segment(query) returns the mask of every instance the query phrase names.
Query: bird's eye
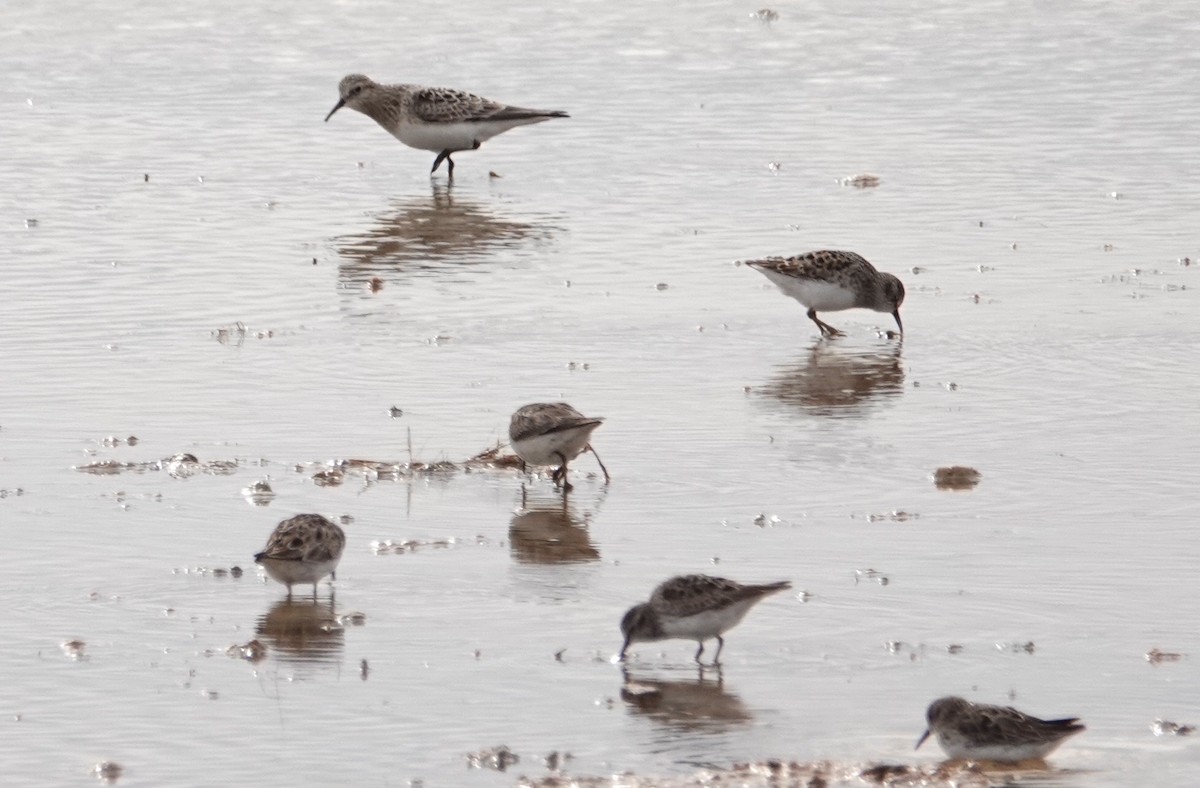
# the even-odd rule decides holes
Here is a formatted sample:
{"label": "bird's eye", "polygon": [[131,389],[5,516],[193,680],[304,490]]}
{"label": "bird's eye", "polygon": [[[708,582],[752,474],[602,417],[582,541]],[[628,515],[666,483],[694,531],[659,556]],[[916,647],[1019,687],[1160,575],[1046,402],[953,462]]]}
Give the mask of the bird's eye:
{"label": "bird's eye", "polygon": [[353,97],[360,93],[362,89],[362,86],[354,86],[349,92],[349,97]]}

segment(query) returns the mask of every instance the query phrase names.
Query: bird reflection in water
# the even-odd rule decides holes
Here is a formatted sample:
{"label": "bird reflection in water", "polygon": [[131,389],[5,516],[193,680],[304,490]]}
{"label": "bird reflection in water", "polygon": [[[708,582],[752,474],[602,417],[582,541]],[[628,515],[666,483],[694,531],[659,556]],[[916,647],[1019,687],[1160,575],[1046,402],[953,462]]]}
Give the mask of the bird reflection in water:
{"label": "bird reflection in water", "polygon": [[519,563],[530,564],[565,564],[598,561],[601,554],[591,541],[588,526],[593,515],[591,511],[580,515],[565,497],[556,496],[544,499],[528,498],[523,487],[520,507],[513,515],[508,534],[513,559]]}
{"label": "bird reflection in water", "polygon": [[277,600],[256,622],[255,635],[267,645],[269,654],[282,662],[299,663],[339,663],[344,649],[344,628],[337,615],[333,598],[314,599],[298,596]]}
{"label": "bird reflection in water", "polygon": [[620,695],[632,714],[645,716],[672,729],[695,731],[717,732],[752,723],[753,715],[739,696],[725,689],[721,670],[708,667],[698,669],[695,678],[681,679],[642,678],[634,676],[627,670],[622,671],[624,681]]}
{"label": "bird reflection in water", "polygon": [[431,197],[412,197],[396,201],[360,234],[343,236],[334,240],[341,259],[340,276],[344,283],[361,282],[396,271],[435,270],[440,267],[483,261],[498,249],[517,247],[529,241],[547,240],[560,229],[547,223],[534,224],[501,218],[475,199],[455,195],[452,186],[435,181]]}
{"label": "bird reflection in water", "polygon": [[897,341],[865,347],[818,341],[810,348],[799,362],[783,366],[768,382],[754,390],[758,393],[773,398],[786,405],[797,407],[813,415],[835,417],[851,417],[861,415],[870,408],[902,393],[905,377],[901,359],[902,342]]}

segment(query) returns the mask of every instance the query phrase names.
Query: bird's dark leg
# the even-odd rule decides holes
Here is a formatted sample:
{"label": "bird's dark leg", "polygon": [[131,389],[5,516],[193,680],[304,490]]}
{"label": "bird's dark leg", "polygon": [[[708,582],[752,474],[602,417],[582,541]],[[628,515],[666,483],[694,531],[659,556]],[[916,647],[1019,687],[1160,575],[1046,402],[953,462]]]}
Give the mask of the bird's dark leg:
{"label": "bird's dark leg", "polygon": [[610,483],[611,478],[605,466],[592,446],[588,444],[585,449],[591,452],[600,466],[604,476],[606,485]]}
{"label": "bird's dark leg", "polygon": [[719,666],[721,664],[719,659],[724,643],[723,639],[719,634],[716,638],[718,642],[718,648],[712,664],[715,666]]}
{"label": "bird's dark leg", "polygon": [[842,335],[842,332],[819,319],[815,309],[810,308],[807,312],[807,316],[817,325],[820,330],[823,337],[833,337]]}
{"label": "bird's dark leg", "polygon": [[290,600],[292,597],[292,584],[288,583],[290,584],[287,584],[287,598]]}
{"label": "bird's dark leg", "polygon": [[702,665],[701,659],[704,649],[704,645],[703,641],[698,641],[698,649],[694,657],[695,663]]}
{"label": "bird's dark leg", "polygon": [[443,150],[436,157],[431,170],[431,175],[436,172],[444,160],[449,162],[449,168],[452,177],[453,167],[453,163],[450,159],[451,150]]}
{"label": "bird's dark leg", "polygon": [[448,179],[452,181],[453,180],[453,176],[455,164],[451,158],[449,152],[447,152],[446,157],[448,168]]}
{"label": "bird's dark leg", "polygon": [[567,469],[568,461],[564,455],[560,452],[554,452],[562,462],[562,465],[554,471],[552,477],[557,485],[561,484],[564,494],[574,488],[567,479]]}

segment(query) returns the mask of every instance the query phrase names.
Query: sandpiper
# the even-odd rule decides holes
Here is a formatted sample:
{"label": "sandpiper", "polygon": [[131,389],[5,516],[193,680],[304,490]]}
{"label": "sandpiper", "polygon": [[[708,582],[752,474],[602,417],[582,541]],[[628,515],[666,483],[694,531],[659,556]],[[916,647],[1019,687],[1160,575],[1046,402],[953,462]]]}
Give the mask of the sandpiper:
{"label": "sandpiper", "polygon": [[300,514],[279,523],[273,531],[264,549],[253,557],[255,562],[261,564],[270,577],[287,585],[289,597],[294,584],[312,583],[314,598],[317,592],[317,582],[326,575],[332,575],[336,581],[335,571],[345,546],[346,539],[342,528],[319,514]]}
{"label": "sandpiper", "polygon": [[585,451],[592,451],[603,472],[607,484],[611,477],[590,443],[590,435],[604,420],[599,417],[586,417],[567,403],[554,403],[534,403],[523,406],[514,413],[510,422],[509,435],[512,448],[524,465],[542,466],[558,465],[551,476],[557,486],[561,485],[564,492],[573,489],[567,478],[567,463]]}
{"label": "sandpiper", "polygon": [[807,315],[818,327],[824,337],[838,336],[842,333],[817,317],[818,311],[839,311],[854,308],[863,308],[890,313],[903,333],[899,309],[905,298],[905,288],[897,276],[880,272],[866,259],[854,252],[821,250],[785,258],[779,257],[745,261],[747,265],[763,273],[785,294],[795,299],[807,308]]}
{"label": "sandpiper", "polygon": [[367,115],[408,147],[438,152],[431,171],[435,173],[444,159],[448,164],[449,178],[453,179],[454,163],[450,157],[453,152],[477,149],[485,141],[514,127],[538,123],[552,118],[569,117],[566,112],[531,109],[507,105],[459,90],[406,84],[382,85],[361,74],[351,74],[339,81],[339,101],[326,117],[326,122],[343,105]]}
{"label": "sandpiper", "polygon": [[1067,738],[1086,729],[1075,717],[1050,720],[1042,720],[1010,707],[973,703],[960,697],[948,696],[934,701],[926,712],[928,727],[917,742],[918,749],[931,734],[936,734],[939,745],[950,758],[1009,762],[1042,759],[1053,751]]}
{"label": "sandpiper", "polygon": [[630,645],[637,642],[650,642],[673,638],[695,640],[699,643],[694,660],[699,663],[704,650],[704,641],[716,637],[718,648],[712,664],[717,666],[724,642],[722,635],[740,622],[750,608],[767,596],[791,588],[789,580],[759,585],[744,585],[728,579],[703,575],[687,575],[670,578],[654,589],[648,602],[633,606],[623,615],[621,629],[625,639],[618,658],[623,660]]}

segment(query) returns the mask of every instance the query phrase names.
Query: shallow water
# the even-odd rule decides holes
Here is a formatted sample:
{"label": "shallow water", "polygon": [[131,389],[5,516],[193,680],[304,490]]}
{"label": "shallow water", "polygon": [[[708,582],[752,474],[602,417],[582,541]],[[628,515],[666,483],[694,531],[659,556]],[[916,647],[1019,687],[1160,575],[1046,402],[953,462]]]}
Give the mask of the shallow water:
{"label": "shallow water", "polygon": [[[1200,753],[1193,739],[1153,736],[1154,718],[1197,724],[1195,604],[1197,311],[1200,199],[1194,15],[1186,5],[1094,2],[1059,9],[1015,3],[781,5],[771,25],[726,4],[636,7],[577,1],[543,8],[484,1],[462,9],[368,3],[264,9],[228,3],[171,12],[143,3],[105,14],[88,5],[44,4],[2,11],[6,156],[0,157],[0,292],[5,328],[0,334],[0,521],[7,537],[0,709],[5,783],[80,784],[102,759],[122,764],[121,785],[241,783],[499,785],[546,772],[543,755],[570,751],[569,772],[677,774],[759,757],[932,763],[936,748],[912,752],[928,701],[947,693],[1085,720],[1090,729],[1053,756],[1053,785],[1191,785]],[[460,156],[454,188],[426,174],[433,156],[402,147],[364,117],[345,111],[322,124],[346,72],[460,87],[512,103],[568,109],[573,118],[514,131]],[[628,677],[660,689],[658,705],[640,704],[613,663],[619,615],[667,575],[698,570],[750,581],[788,578],[812,596],[768,599],[729,638],[721,677],[696,672],[687,642],[638,647]],[[583,456],[566,508],[545,478],[526,485],[504,469],[315,485],[316,464],[342,458],[459,462],[504,438],[509,413],[524,402],[562,398],[607,420],[594,442],[615,479],[606,489]],[[821,248],[853,248],[907,283],[904,342],[877,337],[889,316],[859,311],[826,316],[849,336],[823,343],[799,306],[735,260]],[[276,521],[302,510],[352,518],[334,597],[286,599],[251,563]],[[186,451],[232,472],[84,474],[73,467],[104,460],[147,464]],[[954,463],[978,468],[983,481],[969,493],[937,490],[933,470]],[[505,743],[522,758],[505,772],[468,768],[466,754]],[[277,494],[267,507],[249,505],[241,489],[266,477]],[[258,664],[225,653],[256,638],[268,648]],[[840,185],[861,172],[880,176],[876,189]],[[1188,656],[1152,665],[1143,655],[1155,648]]]}

